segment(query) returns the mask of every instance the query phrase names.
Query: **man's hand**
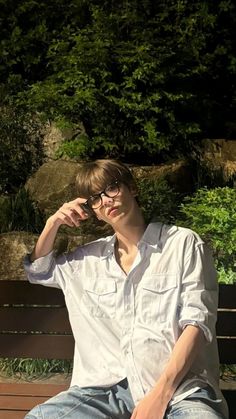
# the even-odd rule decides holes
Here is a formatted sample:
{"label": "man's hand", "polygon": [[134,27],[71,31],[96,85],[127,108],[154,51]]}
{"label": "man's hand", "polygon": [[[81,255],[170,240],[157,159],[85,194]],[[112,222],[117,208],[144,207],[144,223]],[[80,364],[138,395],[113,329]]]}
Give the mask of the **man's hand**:
{"label": "man's hand", "polygon": [[80,205],[81,204],[85,202],[87,200],[80,198],[78,198],[74,200],[69,202],[64,203],[58,210],[56,213],[51,216],[48,220],[49,223],[53,223],[54,224],[58,227],[63,224],[72,227],[78,227],[80,224],[80,222],[88,218],[89,215],[84,211]]}
{"label": "man's hand", "polygon": [[168,403],[168,400],[163,400],[165,399],[156,388],[147,393],[143,398],[136,407],[133,412],[131,419],[162,419],[164,418]]}
{"label": "man's hand", "polygon": [[83,204],[86,200],[82,198],[78,198],[72,201],[64,203],[53,215],[49,217],[43,230],[30,257],[32,263],[36,259],[37,259],[46,255],[52,251],[54,246],[54,243],[58,230],[61,225],[66,225],[72,227],[78,227],[81,221],[88,218],[88,214],[81,208],[80,204]]}

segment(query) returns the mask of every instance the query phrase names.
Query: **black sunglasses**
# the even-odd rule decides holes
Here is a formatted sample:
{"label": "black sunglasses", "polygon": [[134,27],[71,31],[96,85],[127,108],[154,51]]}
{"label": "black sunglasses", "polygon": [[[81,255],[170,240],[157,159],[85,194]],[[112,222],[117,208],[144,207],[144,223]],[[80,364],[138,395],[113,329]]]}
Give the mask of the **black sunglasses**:
{"label": "black sunglasses", "polygon": [[117,180],[107,185],[104,190],[97,194],[95,194],[89,197],[85,203],[80,204],[81,208],[85,211],[97,209],[102,205],[102,195],[104,195],[108,197],[113,198],[119,194],[120,190],[120,182]]}

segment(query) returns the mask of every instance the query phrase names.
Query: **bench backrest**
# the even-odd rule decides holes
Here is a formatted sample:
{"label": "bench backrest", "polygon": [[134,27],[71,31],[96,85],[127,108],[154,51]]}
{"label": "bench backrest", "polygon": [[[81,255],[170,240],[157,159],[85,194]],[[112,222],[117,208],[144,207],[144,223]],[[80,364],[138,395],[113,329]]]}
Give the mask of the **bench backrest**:
{"label": "bench backrest", "polygon": [[219,289],[218,320],[217,318],[216,330],[220,361],[223,364],[236,364],[236,284],[230,285],[220,284]]}
{"label": "bench backrest", "polygon": [[[19,358],[71,359],[73,358],[74,342],[68,318],[68,314],[62,292],[59,289],[44,287],[40,285],[32,285],[25,281],[0,281],[0,357]],[[220,285],[218,319],[216,328],[220,358],[221,363],[228,364],[232,364],[236,363],[236,284],[234,285]]]}
{"label": "bench backrest", "polygon": [[74,342],[68,318],[68,313],[65,304],[64,297],[61,290],[37,285],[33,285],[25,281],[0,281],[0,357],[19,358],[66,359],[73,359]]}

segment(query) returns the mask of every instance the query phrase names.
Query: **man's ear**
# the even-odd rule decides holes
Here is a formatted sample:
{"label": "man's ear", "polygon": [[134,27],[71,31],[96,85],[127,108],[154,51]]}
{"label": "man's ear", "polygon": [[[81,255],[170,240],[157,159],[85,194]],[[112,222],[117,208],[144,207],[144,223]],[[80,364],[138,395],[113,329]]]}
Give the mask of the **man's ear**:
{"label": "man's ear", "polygon": [[135,184],[131,184],[129,189],[130,189],[131,194],[135,197],[139,196],[138,195],[138,190],[136,185]]}

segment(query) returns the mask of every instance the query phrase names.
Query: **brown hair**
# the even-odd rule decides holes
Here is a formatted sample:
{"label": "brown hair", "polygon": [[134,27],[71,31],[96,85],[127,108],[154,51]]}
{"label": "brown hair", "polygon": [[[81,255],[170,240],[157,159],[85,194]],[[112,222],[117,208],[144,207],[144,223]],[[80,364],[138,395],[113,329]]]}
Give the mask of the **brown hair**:
{"label": "brown hair", "polygon": [[92,195],[101,191],[110,183],[117,180],[127,185],[130,189],[132,188],[137,189],[135,181],[131,172],[129,168],[124,164],[117,160],[109,159],[100,159],[92,162],[85,163],[80,169],[76,178],[76,185],[77,192],[79,196],[84,198],[88,198]]}

